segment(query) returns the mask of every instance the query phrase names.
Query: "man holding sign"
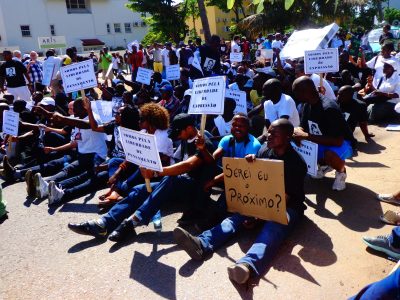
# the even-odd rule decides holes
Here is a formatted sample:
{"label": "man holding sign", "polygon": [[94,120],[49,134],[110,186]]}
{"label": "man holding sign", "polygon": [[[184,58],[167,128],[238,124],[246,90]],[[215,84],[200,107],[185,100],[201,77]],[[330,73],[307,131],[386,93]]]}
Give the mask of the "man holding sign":
{"label": "man holding sign", "polygon": [[[211,156],[211,154],[214,148],[210,140],[202,138],[195,126],[194,118],[187,114],[179,114],[174,119],[171,125],[171,130],[170,137],[173,139],[181,139],[181,144],[174,156],[182,161],[168,167],[164,167],[161,172],[156,172],[142,168],[142,174],[144,178],[148,178],[164,176],[159,183],[151,183],[152,191],[149,195],[145,185],[138,185],[132,189],[130,194],[116,205],[106,214],[96,220],[92,220],[77,224],[71,223],[68,226],[71,230],[79,234],[90,235],[97,237],[105,237],[111,232],[109,239],[116,242],[122,241],[129,235],[135,234],[134,228],[141,225],[147,225],[155,214],[160,209],[160,205],[165,203],[169,200],[182,198],[190,202],[191,206],[194,202],[202,200],[203,192],[203,183],[212,176],[205,176],[210,169],[209,167],[214,161]],[[188,200],[188,195],[194,195]]]}
{"label": "man holding sign", "polygon": [[[237,261],[235,265],[228,267],[228,272],[230,279],[240,284],[245,283],[251,275],[261,276],[266,270],[269,264],[278,251],[280,245],[284,241],[303,215],[305,207],[303,203],[305,198],[304,189],[304,180],[307,170],[305,163],[290,144],[294,129],[293,125],[287,119],[279,119],[271,124],[268,131],[268,146],[264,143],[257,155],[258,158],[284,160],[284,178],[286,198],[286,203],[288,219],[288,226],[271,221],[266,221],[254,244],[249,250],[244,257]],[[174,231],[174,237],[178,245],[182,247],[189,255],[193,259],[198,260],[202,260],[216,249],[221,246],[247,224],[254,219],[240,214],[235,214],[227,218],[219,225],[211,229],[204,232],[197,237],[191,235],[183,229],[178,226]],[[249,168],[251,168],[251,164],[255,159],[256,155],[249,155],[245,157],[249,163]]]}

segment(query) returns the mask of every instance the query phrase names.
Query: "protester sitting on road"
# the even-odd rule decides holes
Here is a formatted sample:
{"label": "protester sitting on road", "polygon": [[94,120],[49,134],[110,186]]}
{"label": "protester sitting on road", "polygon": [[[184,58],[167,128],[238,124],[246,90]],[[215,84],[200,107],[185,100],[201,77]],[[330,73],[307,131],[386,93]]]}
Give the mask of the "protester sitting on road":
{"label": "protester sitting on road", "polygon": [[353,133],[355,129],[358,125],[359,126],[363,134],[366,141],[370,140],[371,137],[374,137],[374,134],[368,132],[368,120],[367,107],[365,103],[353,97],[354,93],[354,89],[349,85],[345,85],[339,89],[337,99],[337,103],[339,104],[341,111],[345,114],[345,119],[350,128]]}
{"label": "protester sitting on road", "polygon": [[[251,164],[256,158],[267,159],[275,159],[284,161],[284,175],[288,220],[288,225],[284,225],[271,221],[265,221],[262,229],[251,248],[247,252],[245,256],[239,260],[232,266],[228,267],[228,274],[230,279],[235,282],[241,284],[245,283],[253,275],[262,276],[266,271],[272,260],[277,253],[281,244],[288,236],[294,227],[297,225],[304,213],[305,206],[302,202],[305,200],[304,187],[304,180],[307,170],[306,165],[303,160],[290,144],[294,129],[293,125],[287,119],[280,119],[273,122],[268,130],[268,135],[267,144],[263,145],[256,155],[252,154],[246,156],[247,161]],[[185,250],[192,259],[197,260],[204,260],[208,254],[213,252],[236,234],[239,230],[243,228],[245,222],[253,220],[253,218],[244,216],[237,213],[232,216],[227,218],[219,225],[211,229],[204,232],[196,237],[191,235],[185,230],[179,227],[174,230],[174,237],[177,244]]]}
{"label": "protester sitting on road", "polygon": [[170,120],[173,120],[179,107],[180,103],[178,99],[175,96],[173,92],[174,91],[172,86],[170,85],[166,85],[159,89],[161,94],[161,100],[157,103],[161,106],[167,109],[169,113],[170,117]]}
{"label": "protester sitting on road", "polygon": [[71,138],[71,142],[58,147],[45,149],[48,153],[53,151],[57,152],[64,151],[76,148],[78,152],[78,159],[67,166],[60,172],[50,177],[43,178],[39,172],[34,175],[34,180],[37,198],[43,198],[48,196],[49,186],[49,181],[60,182],[68,178],[88,172],[88,176],[94,176],[94,168],[101,164],[105,160],[107,153],[107,147],[105,141],[105,134],[92,131],[89,124],[87,111],[84,108],[82,99],[76,99],[73,105],[74,115],[78,118],[70,118],[57,114],[53,114],[52,121],[59,124],[74,126],[75,128],[73,136]]}
{"label": "protester sitting on road", "polygon": [[336,102],[323,96],[320,96],[316,89],[313,81],[306,75],[295,80],[293,84],[293,91],[296,99],[304,104],[302,110],[300,127],[296,128],[294,134],[294,138],[298,143],[303,140],[307,140],[318,144],[318,162],[320,166],[316,178],[323,178],[326,173],[332,170],[332,168],[336,170],[335,179],[332,189],[340,191],[345,189],[345,181],[347,176],[345,165],[345,159],[352,156],[352,150],[351,143],[353,136]]}
{"label": "protester sitting on road", "polygon": [[203,139],[194,125],[195,121],[190,115],[184,114],[179,114],[174,119],[171,125],[171,138],[180,138],[181,144],[175,155],[183,160],[168,167],[164,167],[162,172],[154,172],[149,170],[143,169],[142,173],[145,178],[164,176],[159,183],[151,183],[152,191],[149,195],[145,185],[139,185],[133,188],[128,196],[113,207],[109,212],[98,219],[76,224],[71,222],[68,227],[75,232],[82,234],[98,237],[105,237],[111,232],[109,239],[113,241],[121,241],[128,235],[136,234],[134,228],[140,225],[147,225],[155,214],[160,209],[160,205],[165,203],[169,200],[185,199],[187,204],[188,200],[187,195],[194,195],[190,199],[192,205],[204,201],[205,194],[203,190],[204,183],[214,176],[214,170],[209,167],[215,163],[210,153],[214,148],[211,142],[206,137]]}
{"label": "protester sitting on road", "polygon": [[378,82],[373,81],[373,91],[362,99],[368,104],[368,110],[369,122],[375,123],[392,118],[395,114],[395,106],[400,100],[400,81],[398,73],[398,69],[400,66],[396,60],[391,59],[383,61],[383,73]]}
{"label": "protester sitting on road", "polygon": [[[109,176],[108,183],[111,187],[105,194],[99,197],[99,205],[105,206],[114,204],[128,195],[131,189],[137,185],[143,183],[143,179],[136,165],[132,164],[120,157],[113,157],[108,162],[108,174]],[[168,111],[164,108],[154,103],[150,103],[142,106],[140,110],[140,126],[141,132],[156,135],[157,150],[158,149],[161,161],[163,166],[168,166],[172,163],[173,149],[173,145],[171,139],[168,137],[169,117]],[[128,122],[132,122],[132,120],[127,120]]]}

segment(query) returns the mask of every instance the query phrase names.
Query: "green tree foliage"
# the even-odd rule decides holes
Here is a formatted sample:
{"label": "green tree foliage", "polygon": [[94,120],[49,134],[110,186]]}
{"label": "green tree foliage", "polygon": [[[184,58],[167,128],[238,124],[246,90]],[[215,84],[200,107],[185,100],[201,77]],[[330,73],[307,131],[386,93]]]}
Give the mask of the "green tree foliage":
{"label": "green tree foliage", "polygon": [[146,41],[150,41],[157,37],[159,41],[164,41],[171,40],[175,42],[178,42],[184,38],[187,31],[187,27],[185,23],[186,15],[186,8],[185,4],[180,6],[174,5],[172,0],[129,0],[126,7],[136,12],[142,13],[142,15],[150,14],[151,18],[147,20],[150,28],[148,35],[145,38]]}
{"label": "green tree foliage", "polygon": [[388,22],[390,24],[392,24],[394,20],[400,20],[400,11],[399,9],[391,8],[386,8],[384,12],[384,20]]}

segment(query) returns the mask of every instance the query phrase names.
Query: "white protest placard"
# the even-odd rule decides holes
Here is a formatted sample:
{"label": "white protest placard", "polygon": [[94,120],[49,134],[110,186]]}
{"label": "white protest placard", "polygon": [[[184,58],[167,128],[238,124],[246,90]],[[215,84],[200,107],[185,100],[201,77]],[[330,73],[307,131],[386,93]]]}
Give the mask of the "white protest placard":
{"label": "white protest placard", "polygon": [[8,134],[14,136],[18,136],[19,120],[19,113],[14,112],[9,110],[4,110],[3,113],[3,125],[2,129],[4,134]]}
{"label": "white protest placard", "polygon": [[339,29],[338,25],[334,23],[329,25],[322,28],[316,29],[311,29],[296,31],[290,36],[287,42],[279,55],[282,59],[287,58],[299,58],[304,56],[304,52],[310,50],[314,50],[326,48],[330,41],[336,34]]}
{"label": "white protest placard", "polygon": [[243,58],[243,53],[241,52],[231,52],[230,55],[230,61],[233,62],[242,62]]}
{"label": "white protest placard", "polygon": [[248,162],[244,159],[223,157],[223,166],[225,189],[227,208],[228,212],[236,212],[246,216],[256,217],[265,220],[271,220],[283,224],[288,224],[286,212],[286,204],[284,178],[284,162],[280,160],[270,160],[258,159],[251,163]]}
{"label": "white protest placard", "polygon": [[238,90],[236,90],[226,89],[225,99],[226,98],[230,98],[234,99],[236,103],[236,107],[234,111],[234,114],[239,113],[243,113],[247,115],[247,109],[246,92]]}
{"label": "white protest placard", "polygon": [[179,80],[180,78],[180,65],[178,64],[174,64],[176,65],[171,65],[166,67],[166,79],[169,80]]}
{"label": "white protest placard", "polygon": [[308,141],[304,140],[302,141],[301,142],[301,146],[299,147],[293,142],[291,142],[293,149],[301,155],[306,163],[307,167],[307,172],[309,175],[316,176],[317,174],[318,166],[317,162],[318,154],[318,144]]}
{"label": "white protest placard", "polygon": [[338,49],[336,48],[331,48],[327,49],[306,51],[305,50],[304,60],[304,64],[305,74],[310,74],[317,73],[315,74],[327,73],[331,73],[338,72],[339,68]]}
{"label": "white protest placard", "polygon": [[103,124],[109,122],[114,119],[112,115],[112,103],[111,101],[97,100],[95,101],[91,101],[91,103],[92,111],[99,116]]}
{"label": "white protest placard", "polygon": [[72,64],[61,68],[60,70],[64,89],[65,93],[69,93],[86,89],[94,87],[97,87],[97,80],[96,75],[94,69],[93,60],[89,59],[91,60],[86,60],[81,62]]}
{"label": "white protest placard", "polygon": [[224,104],[226,85],[224,76],[217,76],[215,77],[210,77],[198,79],[193,81],[192,95],[190,101],[188,112],[190,114],[214,114],[218,115],[223,114],[224,110]]}
{"label": "white protest placard", "polygon": [[120,135],[125,154],[128,161],[144,168],[160,172],[163,170],[158,150],[157,148],[156,137],[153,135],[136,131],[122,127],[119,127]]}
{"label": "white protest placard", "polygon": [[273,50],[271,49],[261,49],[260,52],[260,56],[264,58],[265,59],[272,59],[273,57]]}
{"label": "white protest placard", "polygon": [[400,125],[396,124],[389,124],[386,128],[387,131],[400,131]]}
{"label": "white protest placard", "polygon": [[138,82],[146,85],[150,85],[151,79],[153,72],[152,70],[140,67],[138,69],[136,80]]}
{"label": "white protest placard", "polygon": [[51,84],[50,83],[52,79],[55,66],[55,63],[44,63],[43,66],[43,75],[42,84],[47,86]]}

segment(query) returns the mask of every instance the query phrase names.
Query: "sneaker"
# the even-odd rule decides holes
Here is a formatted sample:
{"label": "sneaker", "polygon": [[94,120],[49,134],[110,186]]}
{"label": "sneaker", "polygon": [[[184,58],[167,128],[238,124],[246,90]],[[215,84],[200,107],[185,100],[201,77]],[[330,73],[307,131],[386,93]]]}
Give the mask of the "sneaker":
{"label": "sneaker", "polygon": [[389,235],[385,236],[369,237],[363,237],[363,238],[364,243],[368,245],[368,247],[378,251],[383,252],[391,257],[395,258],[396,259],[400,259],[400,248],[395,248],[390,244]]}
{"label": "sneaker", "polygon": [[240,263],[234,265],[227,268],[229,279],[239,284],[243,284],[243,283],[247,282],[250,276],[250,269],[248,265],[244,263]]}
{"label": "sneaker", "polygon": [[179,227],[178,227],[174,229],[173,233],[175,242],[184,250],[185,250],[190,257],[195,260],[202,260],[204,255],[204,251],[201,245],[200,239],[196,237],[191,235],[190,233],[183,229]]}
{"label": "sneaker", "polygon": [[48,196],[48,184],[42,177],[40,173],[36,173],[34,176],[34,181],[36,192],[36,197],[40,199],[44,198]]}
{"label": "sneaker", "polygon": [[27,193],[29,197],[34,197],[36,194],[36,190],[34,180],[34,175],[31,169],[30,169],[25,173],[25,177],[26,187]]}
{"label": "sneaker", "polygon": [[49,185],[48,186],[48,193],[49,197],[48,206],[53,205],[58,203],[61,202],[62,199],[64,195],[64,191],[61,188],[57,187],[56,183],[54,181],[50,181]]}
{"label": "sneaker", "polygon": [[314,176],[310,176],[314,179],[320,179],[324,178],[327,173],[333,171],[333,170],[330,166],[324,165],[320,166],[318,166],[317,174]]}
{"label": "sneaker", "polygon": [[332,187],[333,190],[340,191],[344,190],[346,187],[345,181],[347,177],[347,174],[344,172],[337,172],[336,170],[335,176],[335,180]]}
{"label": "sneaker", "polygon": [[106,228],[101,226],[96,220],[91,220],[86,222],[78,223],[70,223],[68,224],[68,228],[77,233],[80,234],[93,236],[97,238],[104,238],[107,234],[107,230]]}
{"label": "sneaker", "polygon": [[6,181],[13,181],[15,180],[14,176],[15,172],[15,168],[11,165],[8,159],[7,155],[4,155],[3,160],[3,176]]}
{"label": "sneaker", "polygon": [[111,241],[116,242],[121,242],[126,239],[129,235],[133,235],[132,236],[136,235],[135,227],[131,220],[130,219],[126,219],[109,235],[108,239]]}
{"label": "sneaker", "polygon": [[391,204],[400,205],[400,200],[397,200],[395,196],[392,194],[378,194],[377,197],[377,199],[383,202],[389,203]]}

